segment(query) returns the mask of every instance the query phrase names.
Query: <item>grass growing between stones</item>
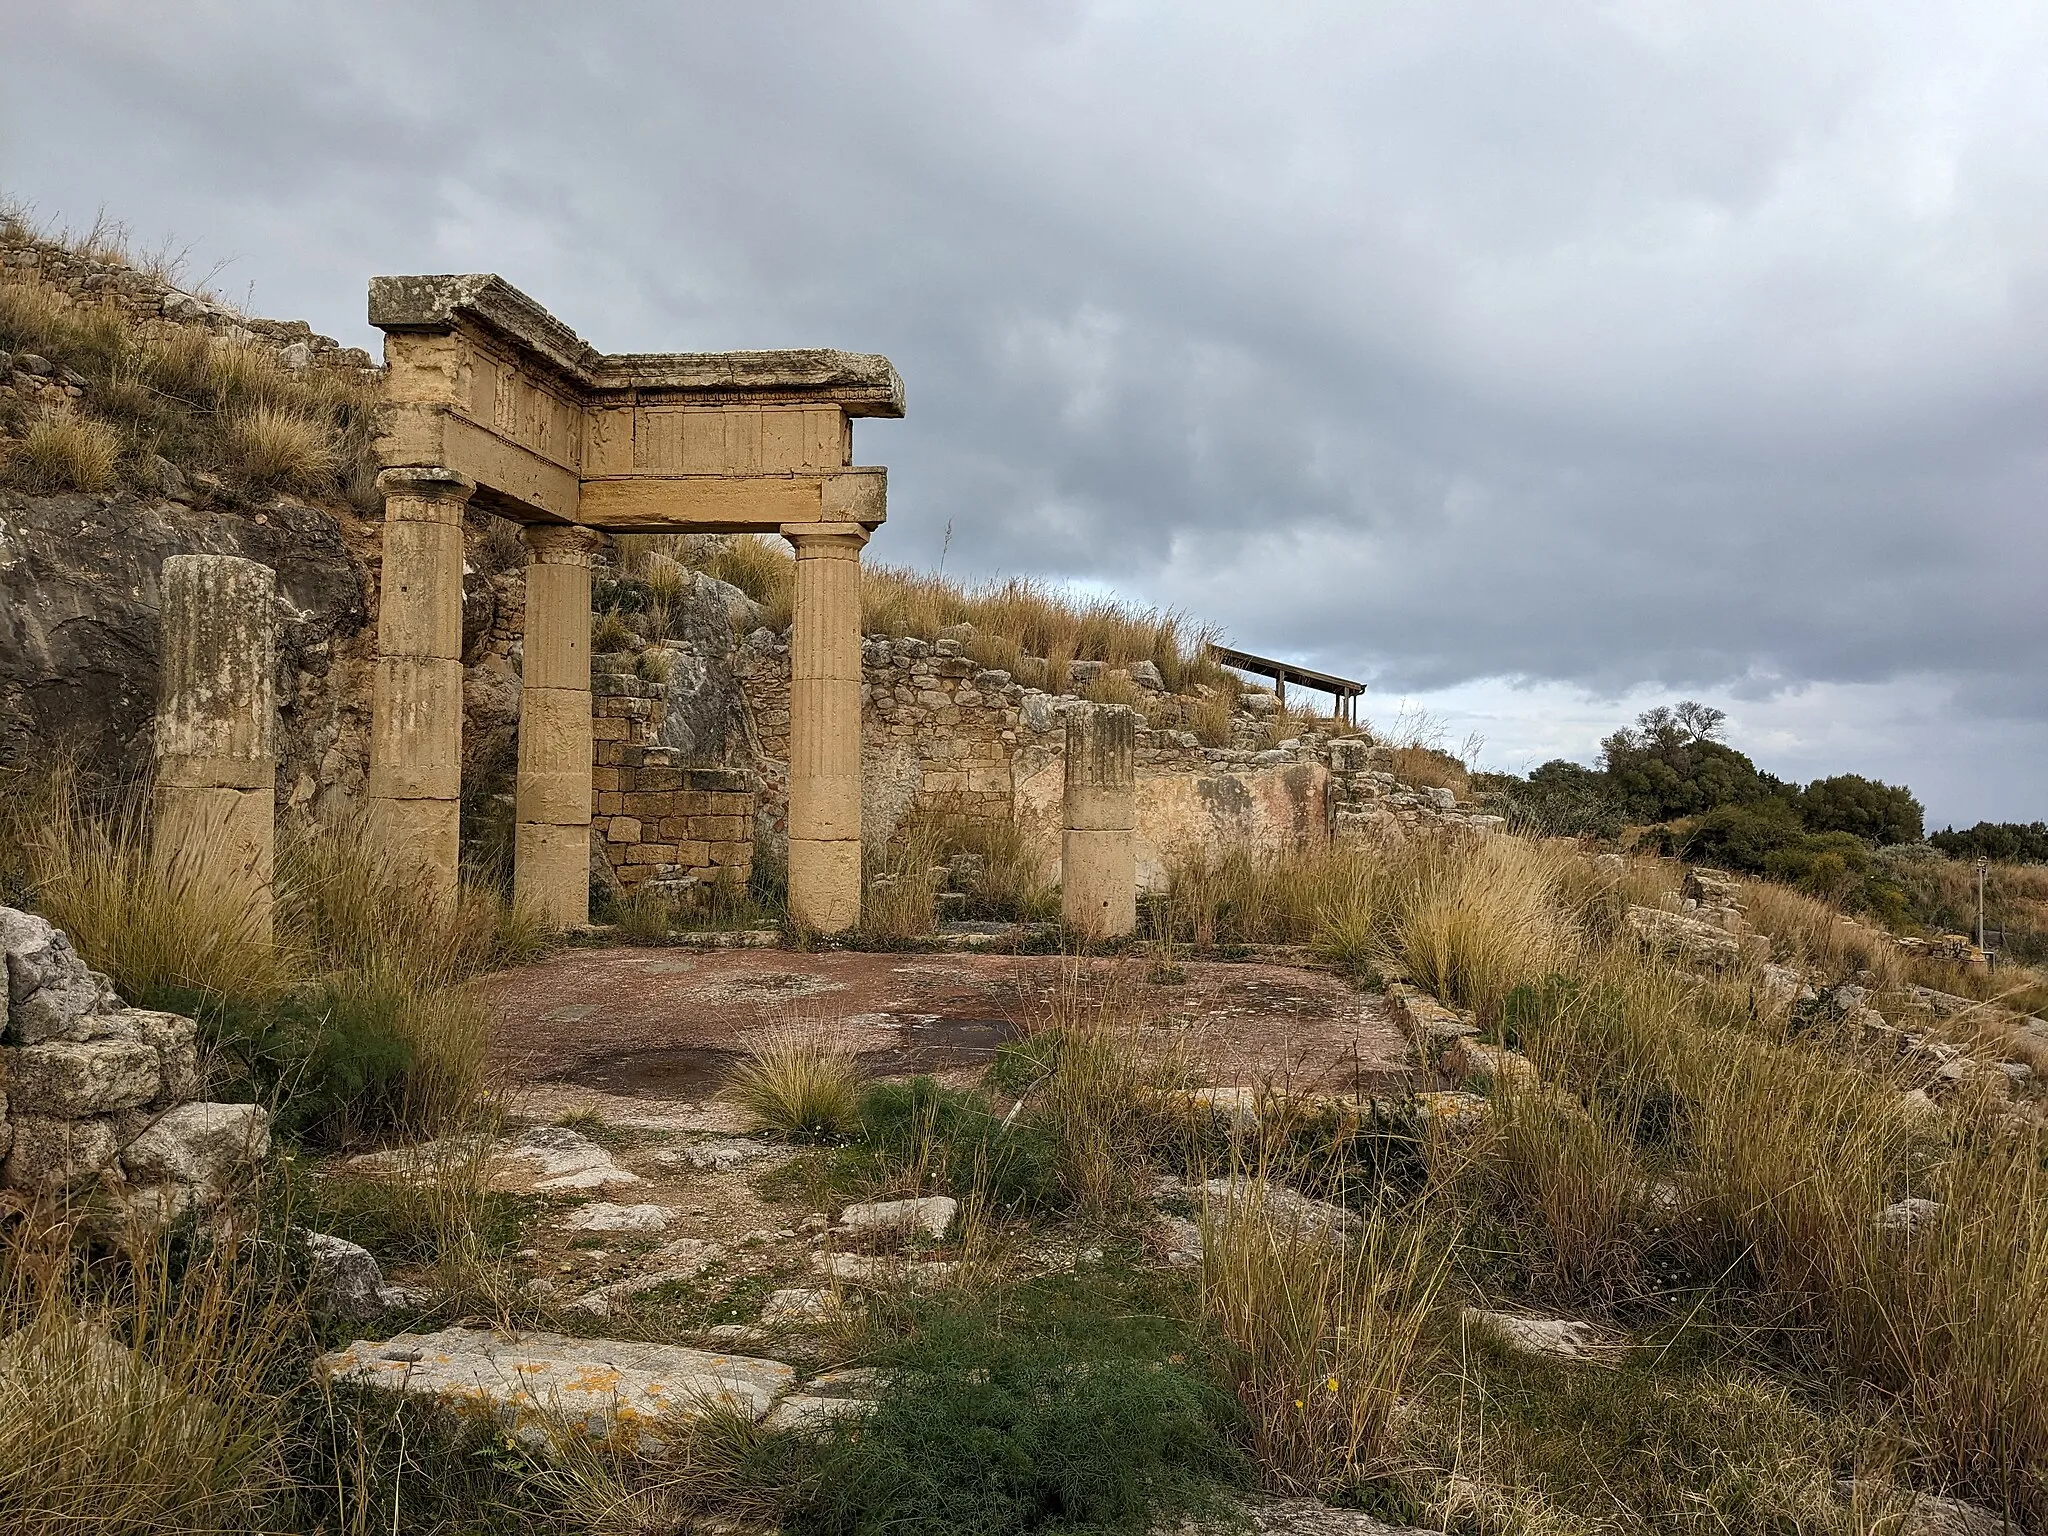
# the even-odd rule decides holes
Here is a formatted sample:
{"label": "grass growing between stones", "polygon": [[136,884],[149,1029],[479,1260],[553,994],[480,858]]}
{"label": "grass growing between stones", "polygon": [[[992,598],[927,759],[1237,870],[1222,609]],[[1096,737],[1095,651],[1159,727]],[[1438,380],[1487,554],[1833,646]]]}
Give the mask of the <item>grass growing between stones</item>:
{"label": "grass growing between stones", "polygon": [[0,800],[0,822],[17,863],[11,877],[35,909],[69,933],[88,962],[108,973],[128,1002],[196,1015],[213,1046],[219,1088],[272,1100],[285,1130],[340,1141],[395,1127],[426,1133],[473,1113],[482,1087],[488,1016],[461,984],[480,971],[537,956],[550,942],[543,924],[487,887],[469,887],[446,909],[387,872],[357,826],[284,828],[278,852],[274,942],[265,943],[253,913],[225,908],[183,866],[151,858],[146,800],[131,793],[103,806],[90,802],[61,765],[37,781],[12,783]]}

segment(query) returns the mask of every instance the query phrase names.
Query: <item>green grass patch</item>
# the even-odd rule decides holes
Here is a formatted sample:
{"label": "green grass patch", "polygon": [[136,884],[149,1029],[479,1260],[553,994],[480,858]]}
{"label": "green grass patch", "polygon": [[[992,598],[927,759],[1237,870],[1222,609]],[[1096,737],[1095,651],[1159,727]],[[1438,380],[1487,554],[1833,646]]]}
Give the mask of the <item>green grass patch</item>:
{"label": "green grass patch", "polygon": [[882,1180],[900,1178],[923,1188],[943,1189],[959,1197],[979,1199],[999,1213],[1018,1214],[1054,1208],[1061,1203],[1061,1187],[1051,1145],[1043,1132],[1025,1116],[1006,1124],[981,1094],[945,1088],[927,1076],[904,1083],[877,1083],[864,1090],[859,1107],[860,1142],[840,1154],[850,1167]]}

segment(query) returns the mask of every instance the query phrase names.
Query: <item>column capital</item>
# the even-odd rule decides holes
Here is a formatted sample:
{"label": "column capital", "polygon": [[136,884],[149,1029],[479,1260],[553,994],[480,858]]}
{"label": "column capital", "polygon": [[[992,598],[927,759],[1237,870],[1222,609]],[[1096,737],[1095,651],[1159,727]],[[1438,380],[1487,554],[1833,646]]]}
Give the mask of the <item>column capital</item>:
{"label": "column capital", "polygon": [[594,555],[608,543],[607,536],[596,530],[569,524],[530,524],[521,529],[521,538],[527,549],[530,564],[589,566]]}
{"label": "column capital", "polygon": [[376,478],[377,489],[387,497],[406,496],[428,500],[457,500],[466,502],[476,490],[476,482],[470,477],[452,469],[428,466],[383,469]]}
{"label": "column capital", "polygon": [[870,536],[869,531],[857,524],[833,521],[826,522],[781,524],[779,533],[794,546],[798,558],[828,558],[857,559]]}

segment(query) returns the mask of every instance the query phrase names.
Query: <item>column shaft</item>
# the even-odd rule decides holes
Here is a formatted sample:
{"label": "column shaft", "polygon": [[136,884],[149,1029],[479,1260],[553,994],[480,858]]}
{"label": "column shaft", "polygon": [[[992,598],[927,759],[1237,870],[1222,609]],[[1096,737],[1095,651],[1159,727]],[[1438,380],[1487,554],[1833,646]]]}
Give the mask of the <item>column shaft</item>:
{"label": "column shaft", "polygon": [[160,626],[161,688],[155,743],[157,763],[152,857],[159,866],[213,909],[245,914],[250,939],[267,943],[272,933],[275,804],[274,571],[265,565],[228,555],[179,555],[163,562]]}
{"label": "column shaft", "polygon": [[435,468],[387,469],[377,479],[385,500],[378,657],[374,674],[370,785],[372,831],[392,872],[416,882],[432,900],[452,902],[457,884],[462,702],[461,636],[463,556],[462,518],[475,482],[453,471]]}
{"label": "column shaft", "polygon": [[1069,927],[1089,938],[1111,938],[1130,934],[1136,926],[1135,832],[1135,715],[1128,706],[1079,704],[1067,710],[1062,863],[1063,918]]}
{"label": "column shaft", "polygon": [[859,923],[861,887],[861,634],[860,553],[868,535],[856,524],[784,525],[796,556],[791,668],[789,803],[789,901],[796,920],[822,932],[841,932]]}
{"label": "column shaft", "polygon": [[526,618],[515,818],[515,898],[530,903],[557,926],[581,926],[589,921],[590,822],[592,809],[592,710],[590,686],[591,558],[604,536],[580,527],[530,526],[523,535],[528,548]]}

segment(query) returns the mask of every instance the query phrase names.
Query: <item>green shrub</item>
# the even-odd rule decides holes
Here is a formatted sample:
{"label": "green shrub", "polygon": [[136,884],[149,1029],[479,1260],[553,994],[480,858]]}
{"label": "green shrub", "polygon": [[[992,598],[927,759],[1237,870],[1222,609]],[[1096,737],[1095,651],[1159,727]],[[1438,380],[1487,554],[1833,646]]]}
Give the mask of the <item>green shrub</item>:
{"label": "green shrub", "polygon": [[978,1198],[1001,1211],[1013,1213],[1053,1208],[1061,1203],[1061,1187],[1051,1146],[1042,1130],[1023,1116],[1007,1125],[979,1094],[945,1088],[927,1076],[904,1083],[883,1082],[870,1086],[862,1096],[859,1116],[862,1144],[857,1155],[893,1172],[909,1172],[920,1188],[929,1183],[965,1198]]}
{"label": "green shrub", "polygon": [[800,1489],[781,1524],[793,1536],[839,1536],[886,1531],[902,1536],[1149,1530],[1164,1516],[1211,1507],[1216,1485],[1246,1478],[1239,1416],[1229,1397],[1200,1371],[1197,1338],[1166,1297],[1142,1285],[1090,1278],[1028,1284],[976,1302],[933,1303],[914,1312],[904,1341],[881,1349],[878,1361],[898,1384],[872,1415],[836,1431],[820,1446],[784,1442],[770,1452],[780,1465],[762,1473]]}

